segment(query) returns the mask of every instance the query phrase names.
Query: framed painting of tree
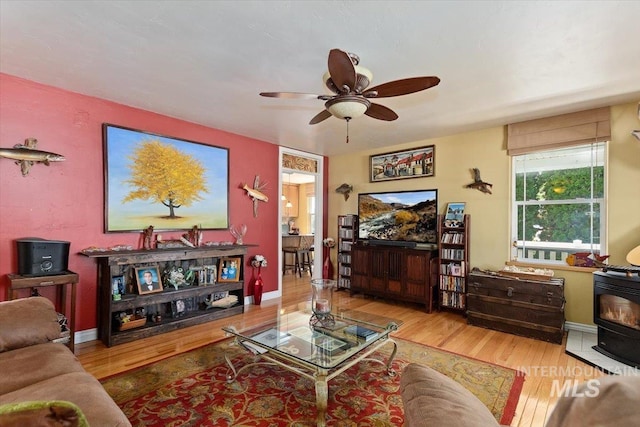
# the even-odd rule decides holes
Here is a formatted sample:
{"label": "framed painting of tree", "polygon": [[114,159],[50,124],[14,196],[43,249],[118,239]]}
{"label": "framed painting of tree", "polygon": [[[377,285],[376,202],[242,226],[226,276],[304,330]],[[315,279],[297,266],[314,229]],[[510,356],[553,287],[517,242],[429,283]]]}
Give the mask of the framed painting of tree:
{"label": "framed painting of tree", "polygon": [[229,165],[229,149],[146,132],[105,123],[103,127],[104,179],[104,232],[121,232],[140,231],[152,225],[155,231],[187,230],[196,225],[201,229],[229,229],[228,201]]}

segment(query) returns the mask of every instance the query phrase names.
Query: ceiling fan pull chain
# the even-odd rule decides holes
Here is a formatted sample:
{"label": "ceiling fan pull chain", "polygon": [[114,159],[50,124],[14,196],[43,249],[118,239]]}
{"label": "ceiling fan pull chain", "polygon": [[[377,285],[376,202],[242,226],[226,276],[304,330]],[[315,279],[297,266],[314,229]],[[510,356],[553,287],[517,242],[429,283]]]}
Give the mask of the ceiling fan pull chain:
{"label": "ceiling fan pull chain", "polygon": [[349,118],[347,118],[346,121],[347,128],[346,141],[347,145],[349,142]]}

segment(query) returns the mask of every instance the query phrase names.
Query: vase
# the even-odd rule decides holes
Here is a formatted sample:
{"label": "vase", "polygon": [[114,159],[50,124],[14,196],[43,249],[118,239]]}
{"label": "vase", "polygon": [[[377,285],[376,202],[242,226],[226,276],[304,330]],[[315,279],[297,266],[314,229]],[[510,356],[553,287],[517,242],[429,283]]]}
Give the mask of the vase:
{"label": "vase", "polygon": [[327,248],[325,252],[325,257],[323,265],[323,276],[322,274],[323,279],[333,279],[334,273],[334,267],[331,260],[330,252],[330,248]]}
{"label": "vase", "polygon": [[263,282],[261,276],[261,269],[262,268],[258,267],[258,272],[257,277],[254,283],[253,296],[254,294],[254,305],[260,305],[261,303],[262,296],[263,292]]}

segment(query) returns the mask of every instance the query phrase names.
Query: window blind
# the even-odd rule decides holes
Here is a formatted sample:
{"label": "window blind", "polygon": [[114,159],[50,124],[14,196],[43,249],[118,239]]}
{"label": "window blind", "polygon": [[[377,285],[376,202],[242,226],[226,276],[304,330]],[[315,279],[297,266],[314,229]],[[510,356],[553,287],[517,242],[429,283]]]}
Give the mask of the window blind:
{"label": "window blind", "polygon": [[508,125],[507,134],[507,147],[508,155],[519,155],[538,151],[554,149],[606,140],[610,140],[610,106],[596,109],[588,110],[533,120],[516,123]]}

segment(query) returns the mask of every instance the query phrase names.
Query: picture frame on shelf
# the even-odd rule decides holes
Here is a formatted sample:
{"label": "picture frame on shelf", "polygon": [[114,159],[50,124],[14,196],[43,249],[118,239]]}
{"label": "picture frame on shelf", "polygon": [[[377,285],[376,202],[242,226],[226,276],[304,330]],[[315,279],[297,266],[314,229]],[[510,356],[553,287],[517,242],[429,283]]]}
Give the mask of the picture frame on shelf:
{"label": "picture frame on shelf", "polygon": [[452,202],[447,204],[444,223],[445,227],[458,227],[464,222],[465,202]]}
{"label": "picture frame on shelf", "polygon": [[241,257],[226,257],[220,259],[218,269],[218,282],[238,282],[240,277],[241,269]]}
{"label": "picture frame on shelf", "polygon": [[454,276],[462,276],[462,269],[461,265],[455,264],[453,265],[451,265],[450,274]]}
{"label": "picture frame on shelf", "polygon": [[199,285],[208,285],[215,284],[218,276],[217,271],[218,270],[216,265],[210,264],[212,265],[207,265],[201,266],[201,269],[199,277]]}
{"label": "picture frame on shelf", "polygon": [[126,287],[124,281],[124,276],[120,275],[121,276],[114,276],[111,278],[112,290],[113,295],[122,295],[126,294]]}
{"label": "picture frame on shelf", "polygon": [[[190,230],[196,223],[200,229],[229,229],[229,149],[216,146],[103,123],[104,180],[104,229],[106,233],[144,230],[152,223],[155,231]],[[182,177],[169,188],[170,179],[176,176]],[[176,187],[180,193],[177,197],[161,196],[174,193]]]}
{"label": "picture frame on shelf", "polygon": [[158,266],[146,266],[144,267],[136,267],[135,270],[136,281],[139,295],[149,294],[164,291]]}
{"label": "picture frame on shelf", "polygon": [[379,182],[393,180],[413,178],[430,177],[435,176],[435,145],[430,145],[411,149],[371,155],[369,160],[370,172],[370,182]]}
{"label": "picture frame on shelf", "polygon": [[173,318],[175,318],[183,316],[186,314],[186,308],[187,308],[185,300],[179,299],[171,302],[171,314]]}

